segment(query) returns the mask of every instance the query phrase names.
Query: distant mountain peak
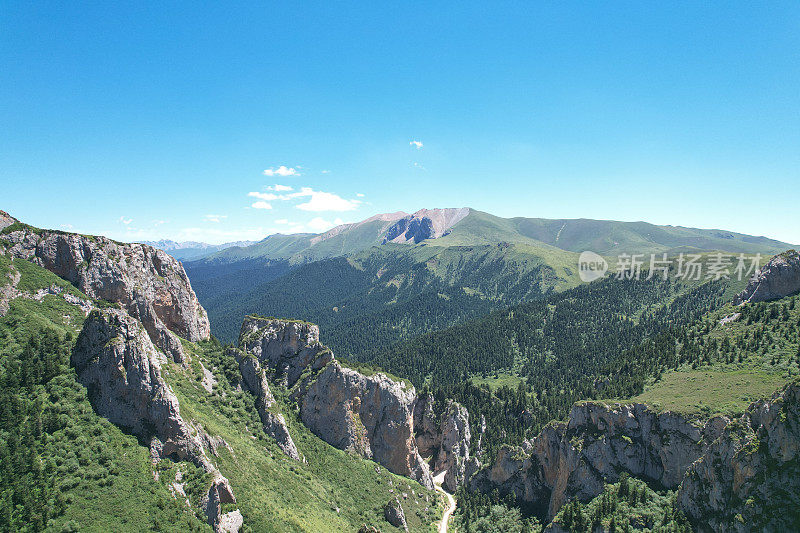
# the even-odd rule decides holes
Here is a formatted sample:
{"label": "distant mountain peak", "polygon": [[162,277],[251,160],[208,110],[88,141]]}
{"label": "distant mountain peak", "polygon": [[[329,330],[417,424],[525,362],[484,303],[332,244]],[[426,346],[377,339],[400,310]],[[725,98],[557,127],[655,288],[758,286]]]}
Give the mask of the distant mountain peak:
{"label": "distant mountain peak", "polygon": [[447,235],[454,225],[470,214],[470,208],[448,208],[420,209],[412,215],[408,215],[400,219],[389,228],[384,236],[383,243],[391,242],[400,243],[418,243],[427,239],[437,238]]}

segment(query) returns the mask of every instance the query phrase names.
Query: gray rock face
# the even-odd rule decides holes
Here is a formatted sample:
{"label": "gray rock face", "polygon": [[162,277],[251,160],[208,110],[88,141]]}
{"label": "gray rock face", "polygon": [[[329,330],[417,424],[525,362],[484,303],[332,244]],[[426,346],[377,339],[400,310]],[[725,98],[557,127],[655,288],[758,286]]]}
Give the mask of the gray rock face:
{"label": "gray rock face", "polygon": [[1,230],[17,222],[17,219],[16,219],[6,212],[0,209],[0,230]]}
{"label": "gray rock face", "polygon": [[715,417],[702,426],[694,425],[680,416],[669,412],[657,413],[642,404],[602,404],[587,402],[574,405],[568,423],[551,423],[536,437],[521,447],[503,447],[491,468],[480,471],[471,481],[473,488],[487,492],[497,487],[502,495],[509,494],[538,508],[541,515],[550,520],[565,502],[573,497],[586,502],[601,492],[604,482],[616,482],[621,471],[657,482],[668,488],[676,488],[689,467],[721,433],[728,420],[723,417]]}
{"label": "gray rock face", "polygon": [[315,434],[330,444],[338,448],[352,451],[381,464],[394,473],[410,477],[430,489],[434,488],[429,468],[420,455],[414,438],[412,409],[415,399],[415,391],[400,384],[379,373],[368,377],[353,370],[341,367],[337,361],[332,361],[314,377],[307,380],[296,393],[300,403],[302,421]]}
{"label": "gray rock face", "polygon": [[209,338],[210,328],[207,316],[199,302],[180,263],[162,251],[140,244],[122,244],[103,237],[93,237],[54,231],[26,229],[9,232],[3,237],[12,243],[5,253],[31,261],[72,283],[90,297],[120,304],[128,313],[142,322],[154,344],[180,362],[184,361],[183,351],[177,335],[194,342]]}
{"label": "gray rock face", "polygon": [[390,524],[396,527],[407,531],[408,528],[404,512],[400,502],[397,498],[395,498],[387,503],[384,508],[384,517]]}
{"label": "gray rock face", "polygon": [[270,408],[274,405],[275,401],[270,389],[266,376],[257,358],[249,354],[244,354],[237,349],[233,354],[237,359],[243,383],[248,390],[256,396],[259,415],[265,432],[273,438],[284,453],[289,457],[295,460],[301,460],[300,455],[290,435],[282,414],[270,412]]}
{"label": "gray rock face", "polygon": [[765,301],[782,298],[800,291],[800,253],[794,250],[790,250],[775,256],[755,274],[746,287],[735,299],[733,303],[756,302]]}
{"label": "gray rock face", "polygon": [[154,460],[169,456],[193,462],[214,476],[213,484],[204,498],[203,508],[210,524],[218,530],[221,503],[236,502],[229,484],[207,457],[203,443],[213,440],[200,429],[192,426],[181,417],[178,399],[163,377],[161,368],[167,358],[156,349],[142,325],[122,309],[93,310],[86,319],[71,358],[80,382],[87,387],[91,403],[98,413],[113,423],[127,429],[145,442],[149,443]]}
{"label": "gray rock face", "polygon": [[448,208],[446,209],[423,209],[399,219],[388,228],[384,236],[383,243],[391,242],[400,243],[418,243],[424,240],[441,237],[447,235],[452,227],[469,214],[469,208]]}
{"label": "gray rock face", "polygon": [[773,531],[800,531],[800,430],[800,382],[796,381],[769,400],[754,403],[742,417],[731,422],[725,429],[721,437],[711,444],[704,456],[690,467],[679,489],[678,500],[681,508],[700,531],[726,532]]}
{"label": "gray rock face", "polygon": [[441,443],[436,460],[434,472],[446,471],[443,486],[448,492],[455,492],[458,487],[465,479],[466,466],[470,458],[469,449],[471,439],[467,409],[455,402],[449,401],[444,414],[441,429]]}
{"label": "gray rock face", "polygon": [[280,380],[290,387],[296,383],[304,369],[319,370],[332,360],[333,356],[329,349],[319,342],[319,329],[316,325],[303,322],[247,316],[243,322],[238,343],[241,350],[256,357],[264,367],[272,373],[275,379]]}
{"label": "gray rock face", "polygon": [[415,438],[420,454],[423,458],[433,458],[433,474],[445,472],[443,487],[449,492],[453,492],[466,480],[466,471],[470,458],[469,450],[471,439],[468,413],[464,406],[449,400],[439,418],[435,415],[433,395],[428,394],[417,398],[413,410]]}

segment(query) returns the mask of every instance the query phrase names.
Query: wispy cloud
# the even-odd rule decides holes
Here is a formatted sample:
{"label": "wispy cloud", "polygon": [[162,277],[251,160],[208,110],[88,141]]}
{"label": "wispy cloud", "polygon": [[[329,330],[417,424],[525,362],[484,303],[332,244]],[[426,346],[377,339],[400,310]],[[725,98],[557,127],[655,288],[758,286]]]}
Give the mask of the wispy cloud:
{"label": "wispy cloud", "polygon": [[131,218],[127,218],[123,216],[121,216],[118,221],[125,225],[129,225],[133,220]]}
{"label": "wispy cloud", "polygon": [[332,172],[329,170],[322,170],[321,173],[324,174],[329,174]]}
{"label": "wispy cloud", "polygon": [[280,176],[284,177],[293,176],[297,176],[301,175],[297,170],[298,166],[297,168],[289,167],[282,165],[277,168],[273,167],[263,170],[263,175],[268,176]]}
{"label": "wispy cloud", "polygon": [[253,203],[251,207],[255,209],[272,209],[272,205],[267,202],[263,201],[258,201]]}
{"label": "wispy cloud", "polygon": [[266,190],[280,192],[291,191],[294,189],[290,186],[278,184],[273,185],[275,186],[270,186],[266,187]]}
{"label": "wispy cloud", "polygon": [[68,231],[70,231],[74,228],[72,224],[61,224],[60,228]]}
{"label": "wispy cloud", "polygon": [[204,221],[218,223],[227,218],[227,215],[206,214],[204,217]]}
{"label": "wispy cloud", "polygon": [[423,148],[423,142],[415,140],[411,140],[409,144],[418,150]]}
{"label": "wispy cloud", "polygon": [[361,193],[356,193],[356,196],[359,197],[365,197],[365,194]]}
{"label": "wispy cloud", "polygon": [[426,170],[426,168],[421,164],[417,162],[415,162],[414,161],[413,166],[420,169],[421,170]]}
{"label": "wispy cloud", "polygon": [[277,219],[279,220],[275,220],[275,223],[280,225],[284,225],[289,224],[289,220],[287,219]]}
{"label": "wispy cloud", "polygon": [[307,211],[314,211],[318,212],[325,211],[348,211],[355,210],[361,202],[360,200],[351,200],[345,199],[334,193],[320,191],[316,191],[309,187],[304,187],[298,192],[286,195],[293,198],[304,197],[309,197],[309,201],[296,205],[296,208]]}
{"label": "wispy cloud", "polygon": [[272,201],[280,199],[279,196],[272,193],[265,193],[253,191],[248,193],[248,196],[268,201]]}

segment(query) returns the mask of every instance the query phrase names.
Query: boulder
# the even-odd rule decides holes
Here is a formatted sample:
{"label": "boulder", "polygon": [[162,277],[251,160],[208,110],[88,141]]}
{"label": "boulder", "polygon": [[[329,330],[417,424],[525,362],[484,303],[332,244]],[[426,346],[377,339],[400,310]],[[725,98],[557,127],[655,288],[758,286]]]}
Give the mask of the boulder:
{"label": "boulder", "polygon": [[408,528],[404,512],[400,501],[395,497],[386,504],[384,508],[384,517],[390,524],[398,528],[408,531]]}

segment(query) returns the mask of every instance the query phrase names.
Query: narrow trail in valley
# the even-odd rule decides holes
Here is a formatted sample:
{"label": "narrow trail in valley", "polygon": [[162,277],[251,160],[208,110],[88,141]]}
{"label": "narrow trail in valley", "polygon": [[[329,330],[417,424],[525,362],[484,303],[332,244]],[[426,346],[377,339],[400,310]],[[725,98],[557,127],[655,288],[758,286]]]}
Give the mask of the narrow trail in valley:
{"label": "narrow trail in valley", "polygon": [[441,533],[447,533],[449,520],[456,507],[456,502],[453,496],[444,490],[441,485],[444,479],[445,472],[442,472],[433,478],[435,489],[445,495],[449,503],[448,508],[444,511],[442,519],[439,525],[438,532]]}

